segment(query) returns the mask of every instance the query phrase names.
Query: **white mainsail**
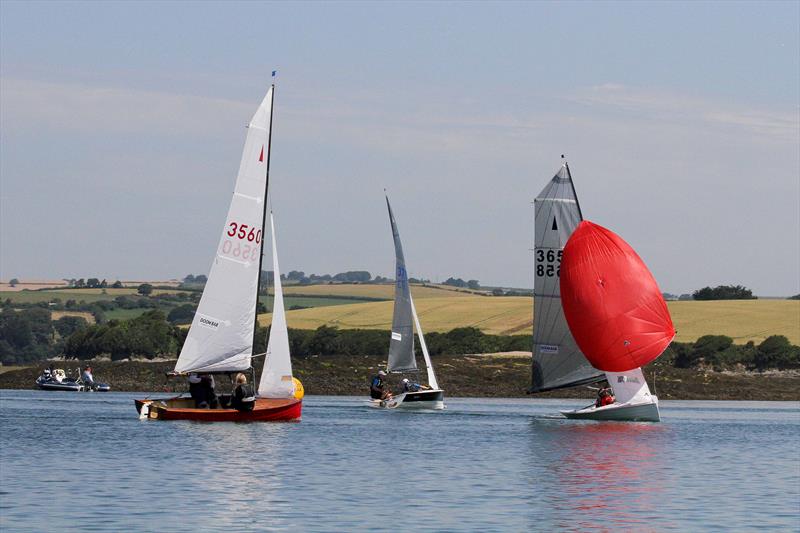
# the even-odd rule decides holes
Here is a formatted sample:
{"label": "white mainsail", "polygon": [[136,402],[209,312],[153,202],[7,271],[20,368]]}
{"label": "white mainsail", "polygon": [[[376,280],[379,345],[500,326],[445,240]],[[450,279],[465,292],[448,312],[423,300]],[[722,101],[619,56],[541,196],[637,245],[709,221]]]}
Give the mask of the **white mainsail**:
{"label": "white mainsail", "polygon": [[278,258],[273,215],[269,214],[272,232],[273,275],[274,283],[274,297],[271,329],[263,368],[258,389],[258,396],[266,398],[288,398],[294,395],[295,388],[293,380],[288,333]]}
{"label": "white mainsail", "polygon": [[568,239],[582,218],[568,167],[565,163],[535,200],[534,303],[532,385],[531,392],[538,392],[589,383],[600,380],[604,373],[592,367],[578,347],[568,327],[562,308],[559,283],[560,265],[563,249]]}
{"label": "white mainsail", "polygon": [[396,264],[395,294],[391,335],[387,369],[391,372],[397,372],[412,371],[417,369],[414,351],[414,342],[411,297],[403,251],[397,226],[389,200],[387,195],[386,199],[395,248]]}
{"label": "white mainsail", "polygon": [[250,369],[260,262],[263,245],[262,233],[266,190],[266,174],[268,158],[268,138],[270,126],[273,90],[271,87],[249,124],[241,162],[229,211],[201,300],[175,368],[176,373],[213,371],[226,372]]}

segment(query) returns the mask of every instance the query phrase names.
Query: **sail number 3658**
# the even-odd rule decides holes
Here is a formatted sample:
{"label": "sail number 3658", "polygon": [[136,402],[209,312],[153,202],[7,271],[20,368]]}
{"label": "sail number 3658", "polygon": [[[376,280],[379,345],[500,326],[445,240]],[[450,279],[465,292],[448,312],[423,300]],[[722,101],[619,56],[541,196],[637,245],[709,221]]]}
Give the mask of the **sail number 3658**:
{"label": "sail number 3658", "polygon": [[226,233],[229,237],[235,237],[241,240],[245,240],[259,244],[261,240],[262,233],[260,229],[257,229],[246,224],[240,224],[236,222],[232,222],[228,225],[229,229]]}
{"label": "sail number 3658", "polygon": [[542,249],[536,249],[536,277],[546,277],[560,276],[560,265],[563,253],[563,251],[550,249],[546,251]]}

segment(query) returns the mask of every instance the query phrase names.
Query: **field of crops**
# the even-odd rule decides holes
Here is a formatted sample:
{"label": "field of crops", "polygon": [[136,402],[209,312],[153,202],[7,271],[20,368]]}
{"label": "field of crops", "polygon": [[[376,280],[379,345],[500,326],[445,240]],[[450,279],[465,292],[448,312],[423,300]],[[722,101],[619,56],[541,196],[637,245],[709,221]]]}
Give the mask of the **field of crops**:
{"label": "field of crops", "polygon": [[[738,344],[752,340],[757,343],[769,336],[778,334],[787,336],[793,344],[800,344],[800,301],[778,300],[744,300],[740,301],[684,302],[669,302],[669,306],[678,334],[676,340],[684,342],[693,341],[707,333],[732,336]],[[532,331],[532,299],[525,297],[488,297],[464,295],[458,298],[442,297],[418,298],[414,289],[415,302],[424,331],[448,331],[457,327],[473,326],[491,334],[524,334]],[[335,326],[344,329],[390,329],[393,306],[392,301],[363,303],[290,311],[287,315],[290,328],[314,329],[322,325]],[[261,324],[269,324],[269,315],[260,315]]]}
{"label": "field of crops", "polygon": [[[289,295],[295,294],[310,295],[323,295],[374,298],[390,300],[394,298],[394,284],[322,284],[320,285],[292,285],[284,287],[284,294]],[[424,298],[463,297],[475,296],[467,290],[457,291],[453,287],[443,286],[421,286],[413,285],[413,296],[416,300]]]}

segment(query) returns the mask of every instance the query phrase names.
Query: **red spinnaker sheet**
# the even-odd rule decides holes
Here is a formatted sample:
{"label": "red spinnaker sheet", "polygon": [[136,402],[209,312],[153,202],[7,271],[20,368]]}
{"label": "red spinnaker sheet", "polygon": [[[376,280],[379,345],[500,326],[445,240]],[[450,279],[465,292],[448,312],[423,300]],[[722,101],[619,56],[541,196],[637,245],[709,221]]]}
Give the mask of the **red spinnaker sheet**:
{"label": "red spinnaker sheet", "polygon": [[578,225],[565,246],[560,271],[560,289],[563,308],[568,325],[580,349],[595,368],[605,371],[622,372],[643,366],[660,356],[675,336],[675,331],[666,303],[654,278],[642,260],[626,242],[608,229],[584,220]]}

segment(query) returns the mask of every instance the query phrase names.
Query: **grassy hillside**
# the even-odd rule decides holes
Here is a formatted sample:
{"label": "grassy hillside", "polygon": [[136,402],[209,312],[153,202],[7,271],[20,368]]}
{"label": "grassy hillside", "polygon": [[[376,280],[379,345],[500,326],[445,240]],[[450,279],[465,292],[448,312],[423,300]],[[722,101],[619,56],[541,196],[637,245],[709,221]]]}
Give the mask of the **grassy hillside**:
{"label": "grassy hillside", "polygon": [[[375,298],[390,300],[394,299],[394,284],[333,284],[284,286],[285,295],[299,294],[311,296],[321,295]],[[452,297],[467,297],[474,296],[474,292],[466,289],[457,290],[453,287],[438,285],[432,285],[424,286],[412,285],[414,299]]]}
{"label": "grassy hillside", "polygon": [[[706,334],[718,334],[732,336],[738,344],[751,340],[757,343],[769,336],[778,334],[787,336],[793,344],[800,344],[800,301],[780,300],[743,300],[739,301],[707,301],[669,302],[669,307],[678,333],[676,341],[691,342]],[[457,293],[458,297],[442,296],[438,297],[417,295],[418,288],[412,290],[424,330],[445,332],[457,327],[472,326],[492,334],[520,334],[530,332],[533,318],[532,299],[525,297],[488,297]],[[322,325],[335,326],[344,329],[390,329],[393,303],[387,301],[352,304],[291,311],[287,314],[290,328],[314,329]],[[261,323],[267,325],[271,318],[266,314],[259,317]]]}

